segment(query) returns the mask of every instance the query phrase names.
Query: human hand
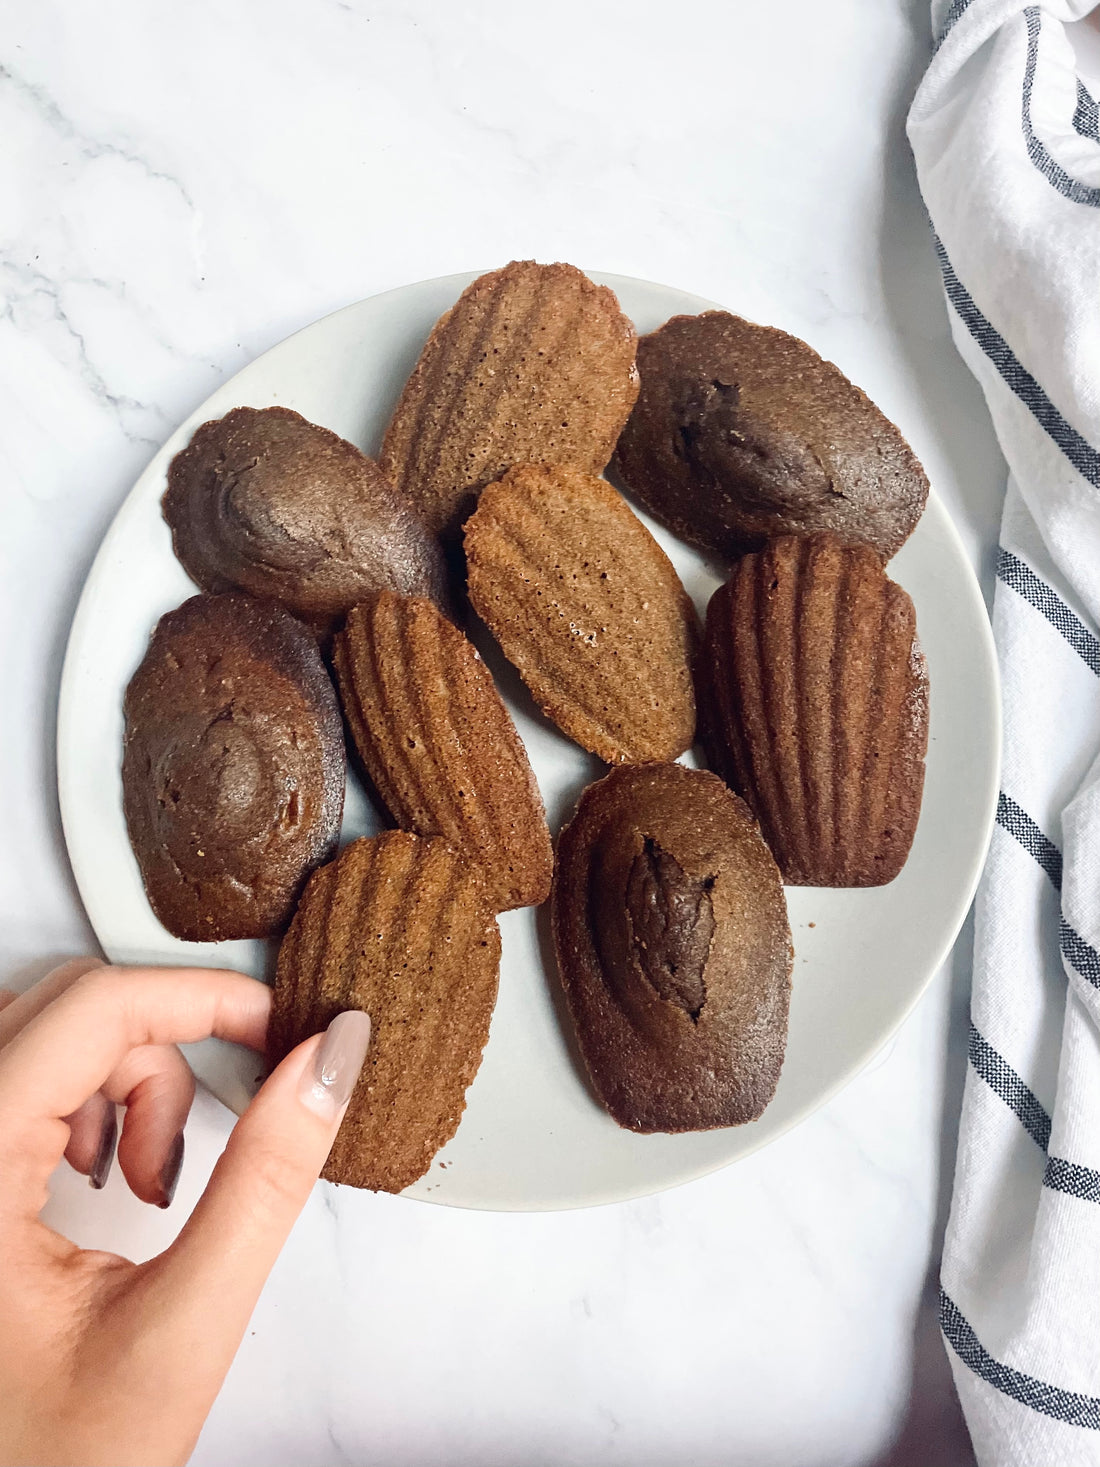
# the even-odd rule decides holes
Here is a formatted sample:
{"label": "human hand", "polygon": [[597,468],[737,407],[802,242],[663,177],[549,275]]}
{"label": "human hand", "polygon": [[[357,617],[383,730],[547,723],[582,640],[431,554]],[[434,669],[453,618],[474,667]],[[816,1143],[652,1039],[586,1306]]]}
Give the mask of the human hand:
{"label": "human hand", "polygon": [[117,1157],[131,1190],[144,1201],[168,1206],[182,1158],[182,1128],[194,1094],[194,1078],[175,1044],[215,1036],[263,1050],[270,1007],[270,989],[237,973],[193,969],[110,968],[81,959],[61,967],[20,998],[4,993],[0,1015],[0,1464],[140,1464],[185,1463],[242,1337],[264,1282],[326,1159],[362,1064],[371,1030],[365,1014],[347,1014],[291,1052],[272,1073],[234,1130],[207,1188],[173,1245],[140,1266],[112,1254],[79,1249],[39,1221],[50,1175],[63,1156],[101,1187],[114,1150],[114,1105],[127,1107]]}

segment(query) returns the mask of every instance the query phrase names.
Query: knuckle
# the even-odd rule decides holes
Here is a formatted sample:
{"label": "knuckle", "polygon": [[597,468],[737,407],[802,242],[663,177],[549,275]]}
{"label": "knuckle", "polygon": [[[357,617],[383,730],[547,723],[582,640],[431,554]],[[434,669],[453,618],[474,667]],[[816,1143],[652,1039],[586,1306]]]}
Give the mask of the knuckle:
{"label": "knuckle", "polygon": [[116,999],[121,987],[119,970],[111,966],[92,969],[78,977],[69,990],[70,998],[96,1005]]}
{"label": "knuckle", "polygon": [[130,1051],[112,1075],[109,1084],[119,1100],[129,1104],[139,1103],[150,1108],[189,1108],[195,1092],[195,1082],[191,1071],[175,1047],[149,1045]]}
{"label": "knuckle", "polygon": [[90,971],[78,978],[68,991],[59,1001],[70,1014],[80,1015],[83,1022],[93,1022],[97,1032],[113,1031],[118,1026],[128,1036],[130,1045],[135,1046],[141,1042],[144,1025],[140,1021],[140,1009],[135,1007],[135,995],[133,986],[124,970],[112,967],[102,967]]}
{"label": "knuckle", "polygon": [[113,1008],[123,1017],[129,1026],[138,1021],[138,1028],[142,1027],[140,1020],[151,991],[148,985],[142,982],[142,975],[134,970],[112,965],[101,965],[79,976],[68,991],[68,996],[81,1003],[96,1007]]}

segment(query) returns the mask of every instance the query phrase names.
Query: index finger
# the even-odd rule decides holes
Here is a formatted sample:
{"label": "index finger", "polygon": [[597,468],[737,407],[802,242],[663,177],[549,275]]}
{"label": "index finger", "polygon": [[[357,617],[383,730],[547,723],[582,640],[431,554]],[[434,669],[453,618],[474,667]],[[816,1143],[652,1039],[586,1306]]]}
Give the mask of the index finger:
{"label": "index finger", "polygon": [[0,1053],[0,1135],[14,1135],[22,1121],[62,1119],[100,1088],[130,1050],[143,1045],[193,1042],[213,1036],[263,1050],[271,1002],[271,990],[254,979],[226,970],[102,967],[85,975],[27,1023]]}

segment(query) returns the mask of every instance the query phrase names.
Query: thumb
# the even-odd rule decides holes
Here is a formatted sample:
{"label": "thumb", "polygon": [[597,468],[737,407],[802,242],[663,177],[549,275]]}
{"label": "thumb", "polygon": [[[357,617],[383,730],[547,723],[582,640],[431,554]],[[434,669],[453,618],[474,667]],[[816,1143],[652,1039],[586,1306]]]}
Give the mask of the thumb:
{"label": "thumb", "polygon": [[235,1350],[268,1275],[325,1162],[361,1070],[370,1039],[370,1018],[357,1010],[338,1014],[325,1032],[296,1047],[274,1070],[234,1129],[204,1193],[174,1244],[157,1261],[160,1286],[170,1293],[170,1310],[179,1326],[181,1313],[200,1315],[207,1342],[214,1322],[231,1354]]}

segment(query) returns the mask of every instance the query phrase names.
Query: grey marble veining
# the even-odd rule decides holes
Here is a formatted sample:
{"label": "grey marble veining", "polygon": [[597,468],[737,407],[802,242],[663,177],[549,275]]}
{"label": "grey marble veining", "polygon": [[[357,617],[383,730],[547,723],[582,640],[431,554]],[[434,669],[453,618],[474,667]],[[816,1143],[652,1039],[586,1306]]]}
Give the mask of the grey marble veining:
{"label": "grey marble veining", "polygon": [[[992,550],[1003,471],[978,392],[954,354],[902,127],[905,104],[929,49],[924,5],[857,0],[765,6],[705,0],[691,7],[570,0],[548,11],[485,0],[444,7],[422,0],[152,7],[127,0],[91,7],[11,0],[0,40],[0,497],[5,513],[0,559],[5,679],[0,718],[8,780],[0,871],[0,981],[22,984],[90,940],[66,867],[52,780],[53,717],[64,638],[83,576],[114,510],[155,447],[211,390],[259,351],[335,306],[404,282],[530,255],[669,282],[802,334],[870,391],[913,442],[983,573]],[[928,1277],[942,1220],[965,1007],[965,945],[879,1061],[801,1128],[736,1167],[657,1198],[567,1215],[479,1215],[319,1186],[274,1274],[194,1458],[197,1464],[586,1464],[814,1467],[966,1461],[930,1324]],[[57,1176],[49,1220],[80,1240],[145,1256],[169,1242],[224,1143],[229,1117],[201,1097],[189,1127],[187,1166],[171,1213],[141,1208],[115,1177],[101,1196],[67,1173]]]}

